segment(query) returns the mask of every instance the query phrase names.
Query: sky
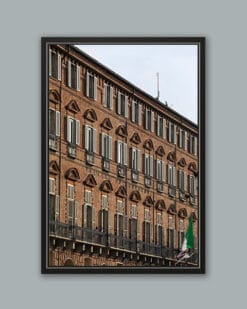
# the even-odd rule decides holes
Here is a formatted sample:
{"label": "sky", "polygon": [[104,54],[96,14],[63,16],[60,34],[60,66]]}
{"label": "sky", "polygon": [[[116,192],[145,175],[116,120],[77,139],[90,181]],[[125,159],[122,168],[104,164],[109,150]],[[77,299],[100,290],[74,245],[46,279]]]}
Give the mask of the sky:
{"label": "sky", "polygon": [[197,45],[77,45],[80,49],[88,54],[135,85],[154,97],[157,97],[157,73],[159,73],[159,83],[160,101],[164,103],[167,101],[168,106],[197,124]]}

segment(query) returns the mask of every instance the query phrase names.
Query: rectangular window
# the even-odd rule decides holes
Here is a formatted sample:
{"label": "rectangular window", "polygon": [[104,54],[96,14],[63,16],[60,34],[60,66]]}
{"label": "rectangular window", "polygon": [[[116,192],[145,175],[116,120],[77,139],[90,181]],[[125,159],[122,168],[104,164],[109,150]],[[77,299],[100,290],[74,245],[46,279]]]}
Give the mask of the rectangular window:
{"label": "rectangular window", "polygon": [[54,195],[55,195],[55,179],[53,178],[49,178],[49,194]]}
{"label": "rectangular window", "polygon": [[161,213],[157,213],[157,223],[158,225],[162,225],[162,217]]}
{"label": "rectangular window", "polygon": [[175,144],[176,144],[176,125],[174,123],[170,122],[169,123],[169,142]]}
{"label": "rectangular window", "polygon": [[96,153],[96,129],[91,127],[87,125],[85,125],[85,148],[89,154],[90,152],[91,154]]}
{"label": "rectangular window", "polygon": [[185,130],[181,129],[180,128],[179,139],[179,147],[185,150],[186,138],[186,134]]}
{"label": "rectangular window", "polygon": [[123,165],[127,165],[127,144],[123,142],[119,141],[117,141],[117,163]]}
{"label": "rectangular window", "polygon": [[49,110],[49,134],[55,136],[60,136],[60,113],[61,112],[50,109]]}
{"label": "rectangular window", "polygon": [[79,145],[80,143],[80,121],[68,116],[67,119],[67,141],[72,144],[75,145]]}
{"label": "rectangular window", "polygon": [[135,204],[131,205],[131,217],[133,218],[137,218],[137,205],[133,205]]}
{"label": "rectangular window", "polygon": [[189,178],[189,192],[191,197],[194,197],[195,195],[195,177],[190,175]]}
{"label": "rectangular window", "polygon": [[176,186],[176,168],[174,166],[170,165],[168,165],[168,185],[172,186]]}
{"label": "rectangular window", "polygon": [[159,115],[158,114],[157,121],[157,136],[164,138],[164,133],[165,135],[164,128],[164,118]]}
{"label": "rectangular window", "polygon": [[49,75],[59,80],[61,80],[61,57],[60,53],[56,52],[55,50],[49,49]]}
{"label": "rectangular window", "polygon": [[78,92],[80,89],[80,66],[77,64],[72,60],[68,60],[68,85],[69,87],[77,90]]}
{"label": "rectangular window", "polygon": [[132,122],[135,123],[139,123],[140,112],[139,110],[141,107],[141,105],[137,102],[133,100],[132,103]]}
{"label": "rectangular window", "polygon": [[179,190],[182,192],[186,191],[185,190],[185,185],[184,187],[185,181],[185,175],[184,171],[180,170],[179,171]]}
{"label": "rectangular window", "polygon": [[128,116],[128,96],[127,96],[120,92],[118,92],[118,96],[117,109],[118,114],[123,116],[127,118]]}
{"label": "rectangular window", "polygon": [[145,129],[147,130],[151,130],[149,131],[154,132],[154,113],[150,108],[146,107],[145,112]]}
{"label": "rectangular window", "polygon": [[74,196],[74,186],[69,184],[67,186],[67,216],[68,222],[70,225],[74,225],[76,224],[77,216],[77,204],[75,203]]}
{"label": "rectangular window", "polygon": [[123,208],[123,201],[119,200],[117,200],[117,213],[123,215],[124,211]]}
{"label": "rectangular window", "polygon": [[157,160],[156,163],[156,176],[158,181],[164,181],[165,177],[165,163],[161,160]]}
{"label": "rectangular window", "polygon": [[151,217],[150,219],[150,213],[149,209],[145,209],[144,212],[144,221],[150,222]]}
{"label": "rectangular window", "polygon": [[96,100],[97,100],[97,86],[98,80],[97,82],[97,77],[92,74],[88,72],[87,71],[86,80],[86,96],[91,99]]}
{"label": "rectangular window", "polygon": [[133,147],[131,149],[131,169],[135,171],[139,171],[140,167],[140,150],[137,149]]}
{"label": "rectangular window", "polygon": [[108,159],[112,159],[112,137],[104,133],[102,133],[102,143],[101,147],[102,151],[102,157]]}
{"label": "rectangular window", "polygon": [[189,145],[190,153],[194,155],[197,155],[197,138],[195,136],[191,135],[190,134]]}
{"label": "rectangular window", "polygon": [[107,109],[112,109],[113,107],[113,103],[112,105],[113,99],[113,87],[108,84],[105,83],[104,86],[104,91],[103,102],[103,106],[109,108]]}
{"label": "rectangular window", "polygon": [[153,177],[153,157],[148,154],[145,154],[144,157],[144,174],[147,176]]}
{"label": "rectangular window", "polygon": [[102,195],[102,209],[107,210],[108,208],[108,199],[107,195]]}
{"label": "rectangular window", "polygon": [[[151,227],[150,222],[144,221],[143,224],[143,241],[146,243],[150,243],[151,237]],[[149,248],[144,248],[147,249]]]}

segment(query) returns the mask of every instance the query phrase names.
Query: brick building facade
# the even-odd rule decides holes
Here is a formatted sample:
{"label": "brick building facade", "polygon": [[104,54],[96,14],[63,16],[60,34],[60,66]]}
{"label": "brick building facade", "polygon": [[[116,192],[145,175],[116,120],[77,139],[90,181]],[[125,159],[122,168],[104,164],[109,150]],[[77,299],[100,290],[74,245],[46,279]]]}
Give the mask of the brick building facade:
{"label": "brick building facade", "polygon": [[189,217],[193,215],[195,242],[195,252],[189,263],[181,263],[182,266],[198,267],[198,227],[199,223],[198,198],[198,126],[149,95],[72,45],[54,45],[49,48],[49,219],[49,266],[174,266],[178,250],[181,246],[189,221]]}

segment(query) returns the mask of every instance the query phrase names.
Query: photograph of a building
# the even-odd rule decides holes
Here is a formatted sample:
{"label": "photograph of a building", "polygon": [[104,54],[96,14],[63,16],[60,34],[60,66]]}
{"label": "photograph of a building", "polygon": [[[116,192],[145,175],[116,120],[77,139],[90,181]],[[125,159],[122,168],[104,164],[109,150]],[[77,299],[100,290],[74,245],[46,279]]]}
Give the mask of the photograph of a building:
{"label": "photograph of a building", "polygon": [[[199,142],[198,125],[139,88],[77,47],[67,44],[56,44],[49,47],[49,109],[48,113],[49,165],[48,232],[48,253],[49,267],[199,267],[199,234],[200,212],[198,199],[199,193]],[[194,246],[190,251],[192,256],[177,264],[177,257],[182,247],[190,219],[193,223]]]}

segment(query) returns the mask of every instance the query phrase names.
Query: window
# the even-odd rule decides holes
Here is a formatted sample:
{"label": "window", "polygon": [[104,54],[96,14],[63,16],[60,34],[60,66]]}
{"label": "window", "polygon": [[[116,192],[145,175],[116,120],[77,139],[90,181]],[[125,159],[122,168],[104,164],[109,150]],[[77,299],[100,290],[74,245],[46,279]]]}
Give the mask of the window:
{"label": "window", "polygon": [[150,211],[147,209],[144,210],[144,214],[143,231],[143,241],[147,243],[150,243],[151,237],[151,232],[150,215]]}
{"label": "window", "polygon": [[169,196],[174,197],[176,196],[176,168],[174,166],[170,165],[168,165],[168,187],[169,185],[168,190]]}
{"label": "window", "polygon": [[49,194],[50,194],[54,195],[55,193],[55,179],[53,178],[49,178]]}
{"label": "window", "polygon": [[157,117],[157,136],[164,138],[165,138],[165,119],[159,115]]}
{"label": "window", "polygon": [[68,85],[69,87],[77,90],[78,91],[80,91],[80,66],[77,64],[72,60],[68,60]]}
{"label": "window", "polygon": [[195,177],[192,175],[190,175],[189,178],[189,186],[190,202],[193,204],[195,201]]}
{"label": "window", "polygon": [[115,216],[115,234],[118,236],[116,240],[115,245],[118,247],[122,247],[123,245],[123,240],[124,232],[126,232],[127,225],[125,221],[124,223],[124,219],[123,212],[124,212],[123,205],[123,201],[119,200],[117,200],[117,212]]}
{"label": "window", "polygon": [[123,165],[127,165],[127,144],[123,142],[119,141],[117,141],[117,163]]}
{"label": "window", "polygon": [[139,104],[138,102],[133,100],[132,103],[132,122],[138,124],[138,122],[141,126],[142,107],[140,102]]}
{"label": "window", "polygon": [[148,154],[145,154],[144,157],[144,174],[147,176],[153,177],[153,157]]}
{"label": "window", "polygon": [[132,206],[131,204],[131,217],[133,218],[137,218],[137,205],[133,204]]}
{"label": "window", "polygon": [[161,245],[163,244],[163,234],[164,234],[163,230],[162,221],[162,217],[161,213],[157,213],[157,217],[156,232],[156,244]]}
{"label": "window", "polygon": [[103,102],[103,106],[109,108],[109,109],[113,109],[113,87],[108,84],[105,83],[104,86],[104,91]]}
{"label": "window", "polygon": [[189,145],[190,146],[189,149],[191,154],[196,155],[197,155],[197,138],[195,136],[191,135],[190,134]]}
{"label": "window", "polygon": [[61,80],[61,55],[57,52],[55,50],[49,49],[49,75],[59,80]]}
{"label": "window", "polygon": [[[93,215],[92,198],[92,191],[86,190],[85,191],[85,197],[84,195],[85,202],[84,207],[83,220],[83,224],[84,228],[89,229],[87,230],[92,230],[93,226]],[[90,238],[91,234],[86,233],[87,238]]]}
{"label": "window", "polygon": [[117,104],[118,106],[117,110],[118,114],[124,116],[124,117],[128,118],[128,96],[127,96],[120,92],[118,92],[118,100]]}
{"label": "window", "polygon": [[102,208],[99,213],[99,224],[100,232],[107,233],[108,231],[108,199],[107,195],[102,195],[102,201],[101,199],[102,207]]}
{"label": "window", "polygon": [[169,142],[175,144],[176,144],[176,125],[174,123],[170,122],[169,123]]}
{"label": "window", "polygon": [[85,125],[85,148],[89,154],[90,152],[91,154],[96,153],[96,129],[91,127],[87,125]]}
{"label": "window", "polygon": [[169,248],[173,249],[175,245],[175,239],[176,235],[175,230],[175,217],[173,216],[169,216],[168,219],[168,223],[167,238],[167,242],[168,248]]}
{"label": "window", "polygon": [[92,74],[88,72],[87,71],[86,80],[86,96],[91,99],[96,100],[97,100],[97,77]]}
{"label": "window", "polygon": [[180,169],[178,173],[179,183],[179,196],[180,200],[185,201],[185,182],[186,178],[185,176],[185,172],[181,170]]}
{"label": "window", "polygon": [[135,171],[139,171],[140,169],[140,150],[137,149],[133,147],[131,149],[131,169]]}
{"label": "window", "polygon": [[183,244],[184,238],[184,220],[180,219],[179,221],[179,225],[178,240],[178,245],[181,250]]}
{"label": "window", "polygon": [[102,150],[102,157],[108,159],[112,159],[112,137],[104,133],[102,133],[102,146],[101,144]]}
{"label": "window", "polygon": [[69,225],[71,226],[76,225],[77,221],[77,203],[75,203],[74,196],[74,186],[69,184],[67,186],[67,220]]}
{"label": "window", "polygon": [[165,163],[161,160],[157,160],[156,163],[156,176],[158,181],[164,181],[165,177]]}
{"label": "window", "polygon": [[154,112],[150,110],[152,109],[146,107],[145,112],[145,129],[147,130],[151,130],[149,131],[154,132]]}
{"label": "window", "polygon": [[185,150],[186,150],[186,144],[187,136],[187,132],[185,130],[181,129],[180,128],[179,135],[179,147]]}
{"label": "window", "polygon": [[79,145],[80,143],[80,121],[73,118],[69,116],[67,118],[67,141],[72,144],[75,145]]}
{"label": "window", "polygon": [[60,112],[58,111],[52,110],[54,109],[49,109],[49,134],[53,135],[54,136],[60,136]]}

